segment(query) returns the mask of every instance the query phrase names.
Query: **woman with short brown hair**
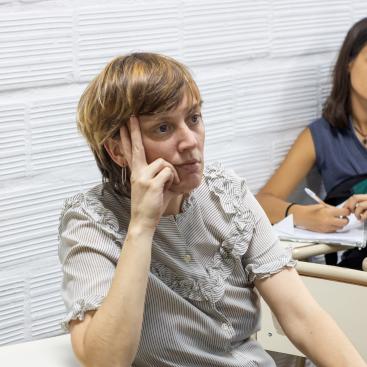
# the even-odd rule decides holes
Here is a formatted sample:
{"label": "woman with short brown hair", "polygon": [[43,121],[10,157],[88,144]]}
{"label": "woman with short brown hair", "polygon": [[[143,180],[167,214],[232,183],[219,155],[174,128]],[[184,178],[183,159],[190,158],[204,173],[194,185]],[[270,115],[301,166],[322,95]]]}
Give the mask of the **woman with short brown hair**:
{"label": "woman with short brown hair", "polygon": [[63,323],[65,328],[69,328],[75,353],[83,365],[89,367],[161,366],[240,367],[275,367],[274,362],[253,337],[260,326],[259,298],[256,288],[272,308],[284,330],[295,344],[321,366],[367,367],[360,356],[327,314],[322,311],[305,288],[295,270],[290,252],[281,246],[263,212],[243,180],[218,165],[204,166],[204,144],[205,132],[202,118],[200,93],[188,70],[175,60],[158,54],[138,53],[117,58],[107,65],[83,94],[79,107],[79,126],[91,146],[104,177],[104,183],[66,200],[60,220],[60,258],[64,274],[63,294],[68,313]]}

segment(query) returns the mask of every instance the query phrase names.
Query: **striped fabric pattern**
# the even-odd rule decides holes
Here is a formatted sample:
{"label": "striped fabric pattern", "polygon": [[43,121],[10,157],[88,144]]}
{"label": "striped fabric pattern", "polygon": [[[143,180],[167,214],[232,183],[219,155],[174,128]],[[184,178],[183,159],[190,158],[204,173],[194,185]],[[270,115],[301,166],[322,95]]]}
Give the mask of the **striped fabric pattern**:
{"label": "striped fabric pattern", "polygon": [[[262,209],[248,189],[244,180],[215,164],[206,167],[202,184],[185,199],[182,210],[178,215],[162,217],[153,239],[151,270],[149,276],[142,333],[134,366],[181,366],[275,367],[273,360],[251,336],[259,329],[259,301],[253,282],[256,277],[266,277],[294,264],[290,252],[281,247]],[[63,294],[68,313],[62,323],[65,329],[71,319],[83,319],[85,311],[98,309],[108,292],[128,227],[130,214],[130,198],[116,195],[108,184],[98,186],[83,194],[79,194],[66,201],[60,218],[60,243],[59,254],[64,273]]]}

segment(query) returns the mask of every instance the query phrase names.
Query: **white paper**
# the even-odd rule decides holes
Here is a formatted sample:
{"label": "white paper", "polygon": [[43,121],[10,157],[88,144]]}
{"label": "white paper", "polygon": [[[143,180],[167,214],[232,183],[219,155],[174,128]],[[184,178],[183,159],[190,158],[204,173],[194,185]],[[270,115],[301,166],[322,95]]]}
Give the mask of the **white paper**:
{"label": "white paper", "polygon": [[357,219],[353,213],[348,217],[349,223],[342,230],[332,233],[327,233],[315,232],[295,227],[293,221],[293,216],[292,214],[273,226],[276,233],[280,239],[284,239],[317,243],[323,243],[336,244],[360,247],[365,245],[364,232],[364,223],[357,220]]}
{"label": "white paper", "polygon": [[293,214],[291,214],[289,215],[281,221],[274,225],[273,228],[274,228],[278,231],[292,235],[293,233],[294,235],[294,229]]}

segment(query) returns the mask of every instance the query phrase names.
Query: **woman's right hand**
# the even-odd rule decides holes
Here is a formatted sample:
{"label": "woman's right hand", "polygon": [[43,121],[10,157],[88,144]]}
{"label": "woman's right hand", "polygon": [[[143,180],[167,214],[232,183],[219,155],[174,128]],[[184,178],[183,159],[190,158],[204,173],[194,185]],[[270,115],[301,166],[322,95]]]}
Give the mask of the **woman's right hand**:
{"label": "woman's right hand", "polygon": [[[334,232],[341,229],[349,223],[347,217],[350,213],[350,210],[347,208],[338,208],[333,206],[320,204],[314,204],[316,205],[294,206],[293,212],[297,225],[306,229],[317,232]],[[303,219],[301,223],[297,223],[297,216]]]}
{"label": "woman's right hand", "polygon": [[178,184],[180,180],[176,171],[172,164],[162,159],[157,159],[149,164],[147,163],[138,118],[132,115],[129,122],[130,134],[126,126],[120,127],[120,137],[122,145],[122,149],[129,166],[131,173],[130,181],[131,185],[131,223],[138,223],[146,228],[154,230],[166,208],[169,203],[177,194],[170,191],[170,188],[173,183]]}

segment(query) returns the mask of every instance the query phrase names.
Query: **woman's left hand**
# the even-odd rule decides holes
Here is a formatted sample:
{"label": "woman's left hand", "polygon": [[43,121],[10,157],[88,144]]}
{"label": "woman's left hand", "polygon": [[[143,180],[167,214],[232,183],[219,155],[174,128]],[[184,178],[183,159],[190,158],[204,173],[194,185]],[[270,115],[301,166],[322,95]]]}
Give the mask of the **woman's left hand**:
{"label": "woman's left hand", "polygon": [[359,194],[351,196],[343,205],[344,208],[348,208],[352,213],[354,213],[358,220],[367,220],[367,194]]}

